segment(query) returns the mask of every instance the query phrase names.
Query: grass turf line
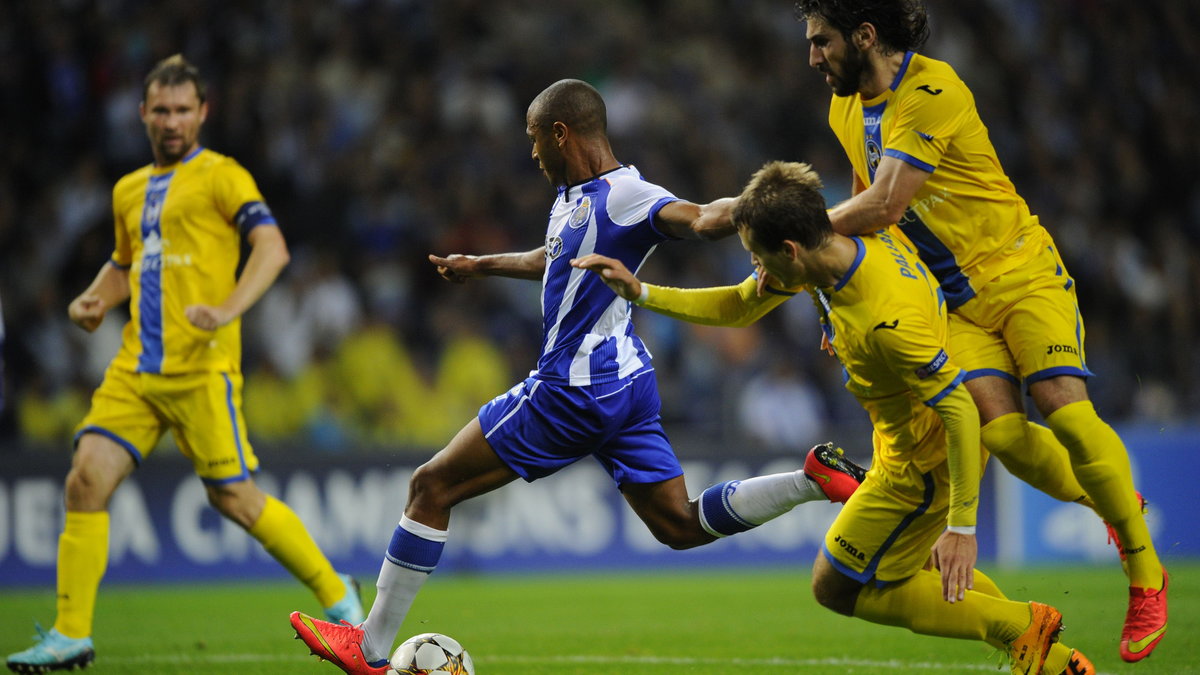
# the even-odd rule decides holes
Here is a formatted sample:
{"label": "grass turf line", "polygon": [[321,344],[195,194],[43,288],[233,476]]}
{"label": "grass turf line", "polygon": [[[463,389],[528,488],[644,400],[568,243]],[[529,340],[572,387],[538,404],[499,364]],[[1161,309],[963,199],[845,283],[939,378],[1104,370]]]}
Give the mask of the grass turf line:
{"label": "grass turf line", "polygon": [[[966,672],[1004,672],[991,649],[979,643],[928,637],[835,615],[812,601],[807,573],[778,570],[634,573],[513,577],[435,576],[419,597],[399,637],[429,631],[444,632],[462,641],[475,658],[480,675],[639,673],[802,673],[809,674],[884,673],[888,675]],[[293,608],[319,615],[312,597],[294,582],[272,581],[196,585],[107,585],[100,593],[95,636],[98,658],[88,673],[223,673],[256,674],[337,673],[336,667],[318,663],[293,636],[286,617]],[[1117,641],[1124,612],[1123,578],[1118,568],[1079,567],[988,572],[1011,598],[1046,601],[1064,612],[1063,641],[1086,652],[1103,674],[1200,674],[1191,656],[1200,648],[1200,562],[1167,561],[1172,573],[1170,629],[1155,655],[1138,664],[1122,664],[1117,655]],[[53,619],[53,589],[0,590],[0,654],[27,648],[35,618],[48,625]],[[372,595],[371,580],[363,577],[365,594]]]}

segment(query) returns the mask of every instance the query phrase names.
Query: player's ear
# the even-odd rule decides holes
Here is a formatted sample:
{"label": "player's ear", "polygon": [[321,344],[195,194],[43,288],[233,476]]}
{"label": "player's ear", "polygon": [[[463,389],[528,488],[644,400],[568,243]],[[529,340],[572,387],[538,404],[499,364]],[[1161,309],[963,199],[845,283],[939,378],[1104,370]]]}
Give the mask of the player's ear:
{"label": "player's ear", "polygon": [[861,51],[865,51],[875,44],[876,30],[873,24],[865,22],[854,30],[851,37],[856,48]]}
{"label": "player's ear", "polygon": [[788,239],[783,240],[784,251],[790,260],[794,260],[798,259],[802,252],[802,248],[798,242]]}

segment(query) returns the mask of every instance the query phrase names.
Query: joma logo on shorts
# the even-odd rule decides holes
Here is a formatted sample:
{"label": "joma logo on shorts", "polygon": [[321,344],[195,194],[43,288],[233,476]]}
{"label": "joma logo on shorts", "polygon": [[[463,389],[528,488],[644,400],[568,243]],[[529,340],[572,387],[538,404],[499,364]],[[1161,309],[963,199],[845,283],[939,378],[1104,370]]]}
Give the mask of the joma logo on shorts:
{"label": "joma logo on shorts", "polygon": [[841,537],[841,535],[837,535],[834,540],[850,555],[860,561],[865,561],[865,555],[861,552],[853,545]]}
{"label": "joma logo on shorts", "polygon": [[1075,346],[1067,345],[1049,345],[1046,354],[1048,355],[1056,353],[1068,353],[1077,355],[1078,351]]}

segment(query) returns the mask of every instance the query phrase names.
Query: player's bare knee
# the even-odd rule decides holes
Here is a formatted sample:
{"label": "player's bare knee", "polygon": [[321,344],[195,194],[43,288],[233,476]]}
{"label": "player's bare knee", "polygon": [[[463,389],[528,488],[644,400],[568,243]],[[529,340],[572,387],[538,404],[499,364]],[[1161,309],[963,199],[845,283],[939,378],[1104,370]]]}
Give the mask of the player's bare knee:
{"label": "player's bare knee", "polygon": [[249,530],[257,520],[262,511],[262,502],[256,499],[254,493],[224,489],[220,486],[210,486],[207,493],[209,504],[224,517],[236,523],[244,529]]}
{"label": "player's bare knee", "polygon": [[77,463],[68,473],[64,485],[66,508],[72,511],[92,511],[106,509],[110,498],[120,480],[111,478],[99,467],[88,463]]}
{"label": "player's bare knee", "polygon": [[431,510],[438,511],[447,510],[454,505],[449,498],[449,492],[446,488],[445,482],[431,466],[427,463],[418,467],[413,473],[409,481],[408,502],[408,507],[423,511]]}
{"label": "player's bare knee", "polygon": [[848,588],[838,584],[831,583],[819,577],[814,577],[812,585],[812,591],[815,599],[821,606],[843,615],[852,616],[857,594],[857,589],[850,593]]}
{"label": "player's bare knee", "polygon": [[813,566],[812,587],[813,596],[821,606],[843,615],[852,616],[857,597],[863,586],[861,583],[842,574],[822,554],[818,554]]}

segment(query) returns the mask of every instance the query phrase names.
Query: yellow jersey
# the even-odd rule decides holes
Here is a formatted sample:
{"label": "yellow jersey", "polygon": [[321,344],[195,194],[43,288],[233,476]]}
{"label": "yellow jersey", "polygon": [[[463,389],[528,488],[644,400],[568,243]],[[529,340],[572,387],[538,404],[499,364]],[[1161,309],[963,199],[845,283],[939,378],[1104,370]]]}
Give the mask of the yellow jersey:
{"label": "yellow jersey", "polygon": [[832,98],[828,119],[863,185],[871,186],[878,163],[884,156],[896,158],[930,173],[897,226],[916,247],[921,258],[939,280],[951,311],[971,299],[987,282],[1039,255],[1049,236],[1005,174],[977,110],[973,95],[949,64],[908,51],[889,89],[875,98],[865,100],[859,95]]}
{"label": "yellow jersey", "polygon": [[241,236],[257,225],[277,225],[250,173],[231,158],[200,147],[174,165],[161,167],[150,165],[123,176],[112,189],[116,244],[110,263],[129,272],[131,320],[124,327],[122,345],[112,366],[144,373],[173,374],[210,370],[241,372],[240,318],[212,332],[199,329],[186,320],[184,308],[194,304],[220,305],[234,290],[241,249]]}
{"label": "yellow jersey", "polygon": [[[821,317],[821,325],[845,372],[845,386],[868,412],[876,432],[879,456],[889,462],[914,461],[923,473],[945,459],[947,446],[941,420],[934,406],[961,384],[965,374],[947,356],[948,327],[945,302],[937,283],[902,237],[885,232],[851,239],[858,249],[855,261],[837,284],[829,288],[806,287]],[[696,323],[727,326],[747,326],[802,289],[779,289],[768,286],[765,293],[758,296],[756,274],[737,285],[702,289],[683,289],[643,283],[649,294],[641,306],[662,314]]]}
{"label": "yellow jersey", "polygon": [[911,461],[924,473],[946,459],[947,446],[942,420],[933,407],[962,382],[965,373],[951,362],[946,351],[948,332],[945,301],[936,282],[902,239],[885,232],[873,236],[852,238],[858,246],[858,258],[840,281],[833,287],[808,289],[821,316],[822,327],[845,371],[845,386],[868,412],[875,432],[876,457],[893,466]]}

